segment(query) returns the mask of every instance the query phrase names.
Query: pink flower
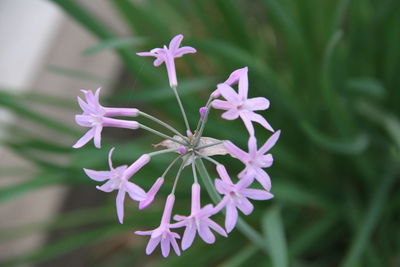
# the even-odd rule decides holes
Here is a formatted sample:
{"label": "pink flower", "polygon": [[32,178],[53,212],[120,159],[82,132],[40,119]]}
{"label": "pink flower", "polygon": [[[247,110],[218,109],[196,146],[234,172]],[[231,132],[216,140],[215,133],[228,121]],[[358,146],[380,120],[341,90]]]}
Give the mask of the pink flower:
{"label": "pink flower", "polygon": [[249,137],[248,146],[249,152],[247,153],[242,150],[232,143],[233,142],[228,141],[224,143],[225,147],[229,152],[232,156],[238,159],[244,163],[246,167],[238,176],[241,178],[251,179],[255,178],[266,190],[270,191],[271,187],[271,181],[269,176],[263,169],[271,166],[273,162],[273,158],[271,154],[266,154],[276,143],[280,135],[280,129],[271,136],[259,150],[257,150],[257,139],[253,136]]}
{"label": "pink flower", "polygon": [[[243,73],[247,73],[248,69],[248,67],[246,67],[233,71],[225,82],[222,82],[225,84],[231,86],[238,83],[239,79],[242,74]],[[221,96],[221,95],[218,89],[217,89],[212,93],[212,97],[217,98]]]}
{"label": "pink flower", "polygon": [[139,203],[139,209],[143,209],[149,206],[153,201],[155,196],[158,192],[162,185],[164,181],[164,178],[161,177],[156,180],[156,181],[146,195],[146,198]]}
{"label": "pink flower", "polygon": [[109,165],[110,171],[97,171],[88,169],[84,169],[85,173],[92,179],[100,182],[109,180],[101,186],[97,186],[96,188],[104,192],[110,192],[118,189],[118,193],[116,199],[116,205],[118,218],[121,224],[123,223],[124,211],[124,204],[125,194],[128,193],[131,198],[136,201],[142,201],[146,199],[146,194],[144,190],[135,184],[128,181],[131,177],[145,165],[150,161],[150,156],[146,154],[142,155],[141,157],[128,167],[127,165],[120,166],[116,168],[113,168],[111,158],[114,148],[112,148],[109,153]]}
{"label": "pink flower", "polygon": [[98,88],[94,95],[92,91],[81,90],[85,94],[86,103],[78,96],[78,102],[83,112],[82,114],[74,116],[76,121],[80,126],[92,128],[72,146],[75,148],[80,148],[93,138],[96,147],[100,149],[101,143],[101,134],[103,127],[113,127],[133,129],[137,129],[140,125],[135,121],[131,121],[109,118],[109,116],[129,116],[134,117],[138,115],[138,110],[134,108],[108,108],[100,105],[99,100],[100,88]]}
{"label": "pink flower", "polygon": [[238,213],[237,209],[241,210],[243,214],[248,215],[252,212],[254,207],[248,198],[256,200],[267,200],[272,198],[273,196],[270,192],[263,190],[246,188],[252,183],[252,179],[241,179],[237,184],[233,184],[224,166],[219,164],[217,167],[217,171],[221,179],[216,179],[215,184],[217,191],[221,194],[225,195],[219,204],[215,207],[215,212],[217,212],[224,207],[226,207],[225,227],[228,233],[232,231],[236,224],[237,223]]}
{"label": "pink flower", "polygon": [[169,44],[168,49],[164,44],[164,48],[157,48],[153,49],[149,52],[140,52],[136,55],[143,56],[152,56],[156,58],[153,64],[158,67],[165,62],[166,67],[171,88],[172,87],[177,87],[178,83],[177,81],[176,74],[174,59],[181,57],[185,54],[190,53],[195,53],[197,50],[192,47],[186,46],[179,48],[183,38],[183,34],[179,34],[172,39]]}
{"label": "pink flower", "polygon": [[226,101],[220,100],[213,100],[212,105],[215,109],[228,110],[222,114],[222,118],[229,120],[233,120],[239,117],[242,119],[250,135],[254,135],[254,128],[251,121],[257,122],[270,131],[274,132],[273,128],[269,124],[262,116],[253,111],[264,110],[269,107],[269,102],[265,97],[248,98],[248,83],[247,68],[246,68],[240,72],[239,83],[239,93],[236,93],[234,89],[230,86],[224,83],[218,85],[217,89],[220,94],[226,99]]}
{"label": "pink flower", "polygon": [[148,255],[152,253],[159,243],[161,243],[161,249],[163,257],[168,257],[170,250],[170,246],[172,246],[176,254],[180,256],[180,250],[176,240],[180,238],[178,234],[170,231],[170,220],[173,206],[175,198],[174,195],[170,194],[167,199],[164,210],[160,225],[159,227],[153,230],[147,231],[136,231],[135,234],[142,235],[151,235],[150,239],[146,248],[146,254]]}
{"label": "pink flower", "polygon": [[223,236],[227,237],[227,235],[223,228],[208,217],[212,216],[214,213],[214,208],[210,203],[201,209],[200,192],[200,185],[196,183],[192,185],[192,197],[191,214],[188,216],[175,215],[173,218],[179,222],[172,225],[173,228],[176,228],[184,226],[186,227],[182,240],[182,250],[185,250],[190,247],[194,240],[197,231],[203,241],[210,244],[215,242],[215,237],[209,228],[211,228]]}

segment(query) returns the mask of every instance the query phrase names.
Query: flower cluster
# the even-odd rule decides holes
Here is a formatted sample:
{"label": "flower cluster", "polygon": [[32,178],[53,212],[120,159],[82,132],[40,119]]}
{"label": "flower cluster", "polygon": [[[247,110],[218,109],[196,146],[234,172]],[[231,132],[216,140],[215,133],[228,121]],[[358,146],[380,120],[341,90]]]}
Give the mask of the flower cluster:
{"label": "flower cluster", "polygon": [[[197,233],[205,243],[214,243],[216,239],[214,232],[225,237],[234,229],[238,219],[238,210],[245,215],[249,215],[254,207],[250,200],[267,200],[272,198],[270,177],[264,169],[272,166],[273,158],[269,151],[279,139],[280,131],[274,131],[265,118],[256,112],[269,108],[269,101],[263,97],[248,98],[248,67],[234,71],[225,82],[218,84],[216,90],[211,93],[206,105],[199,110],[200,116],[196,129],[192,132],[177,90],[178,85],[175,67],[175,59],[187,53],[196,53],[193,47],[179,47],[184,36],[178,35],[171,40],[169,47],[157,48],[147,52],[138,53],[139,56],[155,56],[154,66],[159,66],[165,63],[171,88],[175,95],[186,126],[186,134],[182,134],[169,124],[135,108],[115,108],[103,107],[99,102],[100,88],[95,92],[83,91],[86,102],[78,97],[78,102],[84,113],[76,116],[76,122],[81,126],[90,128],[87,132],[73,147],[80,148],[92,139],[98,149],[101,145],[101,134],[103,127],[114,127],[130,129],[143,129],[165,139],[158,145],[166,148],[143,155],[130,165],[119,166],[114,168],[112,162],[112,155],[114,148],[110,150],[108,159],[110,171],[84,170],[88,177],[98,182],[106,182],[95,188],[108,193],[117,189],[116,204],[118,220],[123,224],[124,212],[124,201],[127,192],[132,200],[139,202],[139,209],[144,209],[152,203],[172,167],[181,160],[181,163],[176,175],[171,192],[166,199],[164,211],[159,226],[153,230],[135,232],[136,234],[151,236],[146,249],[147,254],[152,253],[159,244],[164,257],[168,256],[172,247],[176,254],[180,255],[180,249],[185,250],[191,246]],[[220,116],[227,120],[241,119],[249,134],[247,153],[230,141],[211,138],[202,136],[208,116],[212,108],[226,111]],[[156,179],[153,185],[147,192],[131,181],[135,174],[156,156],[165,153],[171,153],[176,155],[162,175]],[[193,183],[191,189],[191,207],[190,214],[173,216],[174,221],[171,220],[175,199],[175,190],[183,169],[191,165],[193,176]],[[218,176],[212,189],[221,194],[221,199],[216,205],[208,204],[201,206],[201,186],[198,180],[199,166],[203,159],[215,165]],[[245,168],[237,175],[237,183],[233,182],[225,166],[219,163],[213,156],[227,154],[243,163]],[[156,130],[136,121],[112,118],[119,117],[135,117],[151,120],[173,133],[169,135]],[[255,136],[254,121],[274,134],[259,148]],[[225,214],[225,226],[220,226],[212,218],[222,210]],[[176,228],[184,228],[181,245],[176,242],[181,236],[176,232]],[[262,189],[251,188],[256,179]],[[238,86],[237,92],[232,86]]]}

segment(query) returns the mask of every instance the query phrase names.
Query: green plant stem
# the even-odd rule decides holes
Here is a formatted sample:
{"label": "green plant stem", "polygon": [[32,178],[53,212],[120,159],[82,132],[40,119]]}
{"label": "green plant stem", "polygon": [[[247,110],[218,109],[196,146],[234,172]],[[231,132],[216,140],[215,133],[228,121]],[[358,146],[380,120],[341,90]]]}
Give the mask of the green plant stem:
{"label": "green plant stem", "polygon": [[176,98],[182,114],[187,131],[190,131],[190,127],[188,121],[185,110],[184,109],[184,108],[178,93],[176,87],[171,87],[174,93]]}
{"label": "green plant stem", "polygon": [[163,154],[173,152],[175,152],[179,149],[175,148],[170,148],[172,149],[168,149],[156,151],[148,153],[148,155],[152,157],[154,156]]}
{"label": "green plant stem", "polygon": [[176,134],[182,138],[182,139],[187,140],[187,139],[188,138],[183,135],[176,129],[170,125],[160,120],[153,116],[141,111],[138,112],[139,115],[149,119],[163,126]]}
{"label": "green plant stem", "polygon": [[172,141],[180,144],[185,146],[186,144],[178,140],[174,139],[174,138],[164,134],[158,131],[146,126],[142,124],[139,124],[139,126],[140,128],[150,132],[164,138],[168,139]]}
{"label": "green plant stem", "polygon": [[221,140],[221,141],[216,142],[201,146],[196,147],[196,150],[198,150],[210,147],[221,144],[225,142],[225,140]]}
{"label": "green plant stem", "polygon": [[[269,255],[269,250],[268,246],[266,242],[263,238],[262,235],[255,230],[240,217],[238,217],[237,228],[252,242],[260,249]],[[221,200],[221,198],[215,188],[202,160],[200,159],[196,159],[195,163],[198,170],[201,178],[212,201],[217,205]]]}

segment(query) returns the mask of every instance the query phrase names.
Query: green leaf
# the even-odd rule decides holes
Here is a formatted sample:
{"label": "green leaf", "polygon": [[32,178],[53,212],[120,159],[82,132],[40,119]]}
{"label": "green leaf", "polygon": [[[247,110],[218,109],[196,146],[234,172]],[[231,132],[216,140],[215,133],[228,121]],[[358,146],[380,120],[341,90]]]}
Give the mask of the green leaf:
{"label": "green leaf", "polygon": [[263,232],[267,241],[269,245],[270,250],[270,254],[272,261],[273,266],[278,267],[284,267],[289,266],[288,257],[287,247],[285,235],[284,226],[281,217],[281,211],[279,207],[274,207],[267,210],[264,215],[262,224],[263,228]]}
{"label": "green leaf", "polygon": [[80,80],[85,80],[97,83],[107,83],[107,81],[105,78],[83,71],[75,69],[68,68],[60,66],[52,65],[48,65],[47,68],[48,71],[51,72],[64,76],[65,76]]}
{"label": "green leaf", "polygon": [[386,96],[386,91],[383,85],[379,80],[369,77],[361,77],[359,78],[353,78],[348,80],[347,83],[347,88],[349,91],[372,97],[382,99]]}

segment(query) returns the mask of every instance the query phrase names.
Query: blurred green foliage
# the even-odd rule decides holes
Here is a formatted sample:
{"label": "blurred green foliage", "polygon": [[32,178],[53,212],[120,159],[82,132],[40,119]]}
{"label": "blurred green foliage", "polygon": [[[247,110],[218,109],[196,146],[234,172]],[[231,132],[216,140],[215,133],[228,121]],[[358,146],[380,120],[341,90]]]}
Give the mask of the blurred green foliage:
{"label": "blurred green foliage", "polygon": [[[76,0],[52,0],[83,27],[99,39],[99,44],[82,52],[93,53],[106,49],[114,49],[136,83],[135,89],[129,84],[107,100],[110,104],[114,102],[144,106],[156,114],[161,114],[175,125],[180,123],[179,110],[173,103],[173,93],[168,89],[165,70],[152,67],[150,60],[135,56],[135,52],[161,46],[177,33],[185,34],[184,43],[197,48],[199,52],[178,61],[179,90],[189,113],[190,121],[194,124],[198,117],[197,111],[205,102],[209,93],[235,69],[249,65],[250,96],[264,96],[270,99],[272,107],[263,114],[276,129],[283,129],[281,139],[273,151],[275,162],[270,170],[275,198],[267,202],[258,202],[254,213],[244,219],[259,232],[269,250],[263,250],[235,230],[228,239],[219,238],[213,246],[198,242],[180,257],[161,258],[157,253],[149,257],[144,254],[145,240],[132,235],[132,230],[152,228],[158,223],[161,211],[159,207],[139,212],[131,205],[127,205],[128,215],[125,225],[119,225],[115,218],[113,196],[107,196],[107,202],[98,208],[64,214],[51,222],[9,230],[1,235],[1,242],[42,229],[65,231],[69,228],[96,223],[94,227],[76,232],[8,263],[39,263],[86,246],[92,247],[87,265],[106,266],[129,266],[148,263],[154,266],[371,266],[400,266],[399,208],[400,110],[400,0],[265,0],[255,1],[213,0],[152,0],[146,1],[108,0],[132,32],[133,38],[121,37]],[[103,169],[110,146],[117,146],[115,157],[118,163],[128,163],[151,148],[143,145],[156,141],[149,137],[136,137],[117,144],[115,140],[103,141],[104,147],[98,151],[90,145],[79,151],[34,135],[18,132],[18,126],[14,126],[16,134],[6,142],[7,146],[39,167],[41,172],[29,181],[0,190],[0,201],[6,201],[32,190],[53,184],[66,184],[76,187],[94,185],[82,172],[82,167]],[[71,107],[70,101],[38,95],[16,95],[0,92],[0,105],[26,118],[61,134],[78,137],[82,133],[34,111],[24,104],[30,101],[66,108]],[[224,121],[214,111],[206,128],[206,136],[229,139],[245,148],[247,140],[242,125]],[[168,161],[168,157],[161,157],[140,173],[147,179],[137,181],[148,189]],[[50,161],[51,157],[37,157],[42,154],[68,156],[70,164],[62,165]],[[184,180],[177,193],[180,199],[189,199],[189,182]],[[54,71],[81,78],[96,78],[89,75],[52,67]],[[186,210],[189,206],[188,201],[178,201],[177,210]],[[258,129],[260,143],[267,139],[268,133]],[[230,164],[229,169],[239,171],[237,164]],[[220,159],[228,164],[235,161]],[[161,192],[166,196],[169,188]]]}

